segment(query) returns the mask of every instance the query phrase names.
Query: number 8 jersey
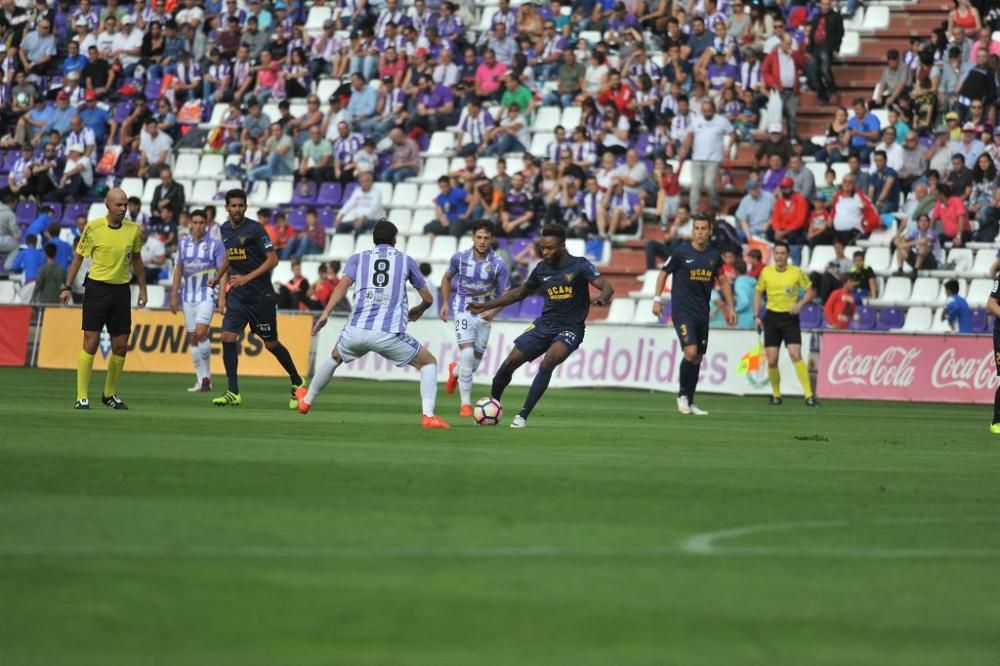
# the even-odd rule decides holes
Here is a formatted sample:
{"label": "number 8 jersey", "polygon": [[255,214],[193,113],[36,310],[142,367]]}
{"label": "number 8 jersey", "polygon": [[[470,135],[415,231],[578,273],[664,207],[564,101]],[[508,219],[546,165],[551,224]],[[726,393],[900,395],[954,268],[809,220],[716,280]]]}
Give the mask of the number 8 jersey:
{"label": "number 8 jersey", "polygon": [[344,275],[351,278],[355,286],[354,307],[347,325],[361,329],[391,333],[403,333],[406,329],[409,309],[406,286],[407,281],[417,290],[427,285],[415,261],[390,245],[384,244],[354,255],[346,263]]}

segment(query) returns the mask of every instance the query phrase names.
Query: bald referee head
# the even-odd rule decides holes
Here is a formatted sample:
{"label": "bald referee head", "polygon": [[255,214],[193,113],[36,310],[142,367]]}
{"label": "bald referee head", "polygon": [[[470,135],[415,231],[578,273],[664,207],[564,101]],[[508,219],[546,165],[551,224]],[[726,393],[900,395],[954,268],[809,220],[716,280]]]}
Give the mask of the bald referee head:
{"label": "bald referee head", "polygon": [[118,381],[123,370],[131,326],[131,295],[129,284],[134,274],[139,286],[137,306],[143,308],[147,298],[144,266],[141,259],[142,237],[139,225],[125,219],[128,197],[122,188],[112,188],[105,198],[107,212],[105,216],[88,221],[81,234],[74,257],[60,292],[60,300],[65,306],[71,302],[72,294],[69,285],[73,283],[84,259],[89,257],[91,261],[84,283],[82,310],[83,345],[77,362],[77,394],[76,409],[89,409],[89,381],[102,330],[106,327],[111,339],[111,352],[102,399],[104,405],[113,409],[128,409],[116,393]]}

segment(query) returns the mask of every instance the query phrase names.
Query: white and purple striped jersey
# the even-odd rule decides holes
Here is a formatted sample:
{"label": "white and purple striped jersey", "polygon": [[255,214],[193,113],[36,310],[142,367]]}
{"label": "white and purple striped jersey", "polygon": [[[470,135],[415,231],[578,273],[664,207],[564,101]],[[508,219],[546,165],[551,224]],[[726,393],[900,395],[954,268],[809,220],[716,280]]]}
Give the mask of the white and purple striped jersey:
{"label": "white and purple striped jersey", "polygon": [[419,269],[417,262],[389,245],[383,244],[352,256],[345,266],[344,275],[351,278],[355,286],[355,304],[347,325],[363,329],[391,333],[403,333],[406,329],[409,309],[406,287],[407,281],[418,291],[427,284]]}
{"label": "white and purple striped jersey", "polygon": [[456,253],[452,257],[446,274],[452,277],[455,286],[452,302],[452,312],[456,315],[464,313],[469,303],[480,303],[496,298],[510,288],[510,278],[508,268],[505,262],[491,250],[483,260],[476,259],[474,248]]}
{"label": "white and purple striped jersey", "polygon": [[215,275],[217,269],[221,266],[226,255],[225,247],[221,241],[207,234],[197,243],[191,236],[181,238],[178,244],[176,263],[182,269],[181,303],[199,303],[217,298],[217,289],[208,286],[208,280]]}

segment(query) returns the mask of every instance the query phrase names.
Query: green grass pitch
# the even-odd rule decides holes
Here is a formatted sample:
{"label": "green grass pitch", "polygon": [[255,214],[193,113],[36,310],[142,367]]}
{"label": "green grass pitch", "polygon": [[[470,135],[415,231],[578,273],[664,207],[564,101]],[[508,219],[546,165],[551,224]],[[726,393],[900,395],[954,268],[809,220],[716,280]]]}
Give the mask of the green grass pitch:
{"label": "green grass pitch", "polygon": [[[775,409],[759,398],[702,397],[708,418],[681,417],[668,394],[605,390],[549,391],[522,432],[505,427],[525,393],[511,388],[503,427],[488,429],[459,422],[455,397],[439,393],[439,411],[457,427],[447,432],[420,429],[417,385],[334,380],[306,418],[287,410],[287,385],[279,380],[244,379],[242,408],[214,409],[206,396],[187,394],[190,377],[128,374],[120,390],[131,411],[73,412],[73,373],[18,369],[0,372],[0,664],[7,666],[313,666],[613,665],[970,666],[1000,664],[1000,442],[987,433],[989,407],[830,402],[813,411],[794,399]],[[95,373],[92,390],[97,393],[104,373]]]}

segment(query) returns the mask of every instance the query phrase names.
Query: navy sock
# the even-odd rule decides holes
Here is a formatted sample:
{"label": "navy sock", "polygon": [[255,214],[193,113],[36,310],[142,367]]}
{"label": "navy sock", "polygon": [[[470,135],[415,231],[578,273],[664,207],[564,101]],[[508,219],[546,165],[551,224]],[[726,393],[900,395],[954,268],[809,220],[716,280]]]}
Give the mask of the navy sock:
{"label": "navy sock", "polygon": [[690,362],[685,359],[682,359],[679,366],[678,381],[679,385],[678,394],[679,397],[687,397],[690,383]]}
{"label": "navy sock", "polygon": [[682,366],[686,366],[686,379],[684,387],[684,393],[688,398],[689,404],[693,404],[700,371],[699,365],[693,362],[687,361],[686,359],[682,361]]}
{"label": "navy sock", "polygon": [[279,342],[275,347],[269,350],[279,362],[288,374],[292,384],[298,386],[302,384],[302,379],[298,372],[287,348]]}
{"label": "navy sock", "polygon": [[228,383],[228,390],[233,393],[239,394],[238,379],[238,348],[236,342],[222,342],[224,365],[226,372]]}
{"label": "navy sock", "polygon": [[528,395],[522,408],[519,414],[522,418],[528,418],[531,412],[548,387],[552,374],[553,370],[540,367],[538,373],[534,379],[529,389]]}
{"label": "navy sock", "polygon": [[502,364],[495,375],[493,379],[491,391],[491,397],[500,400],[504,391],[511,381],[512,379],[512,371],[504,364]]}
{"label": "navy sock", "polygon": [[1000,388],[999,386],[995,393],[994,406],[994,410],[993,423],[995,424],[1000,423]]}

